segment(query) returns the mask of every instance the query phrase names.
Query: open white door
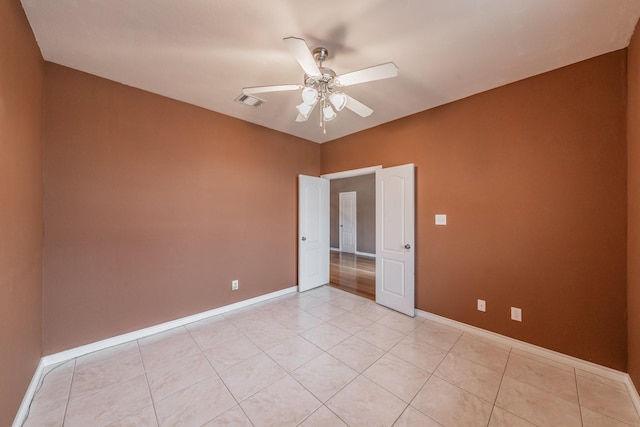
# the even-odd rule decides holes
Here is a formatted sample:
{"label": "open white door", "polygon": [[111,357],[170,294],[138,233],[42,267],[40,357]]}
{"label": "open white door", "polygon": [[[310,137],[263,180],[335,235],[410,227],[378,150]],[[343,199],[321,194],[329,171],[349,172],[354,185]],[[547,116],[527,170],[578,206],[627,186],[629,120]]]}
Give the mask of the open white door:
{"label": "open white door", "polygon": [[356,202],[357,192],[341,192],[339,195],[339,220],[340,224],[339,245],[340,251],[343,252],[355,254],[356,250]]}
{"label": "open white door", "polygon": [[329,257],[329,217],[330,213],[329,194],[329,181],[322,178],[299,175],[299,212],[298,255],[298,291],[302,292],[328,283],[330,274]]}
{"label": "open white door", "polygon": [[376,302],[390,308],[413,317],[415,312],[414,265],[415,228],[414,177],[414,164],[409,164],[376,171]]}

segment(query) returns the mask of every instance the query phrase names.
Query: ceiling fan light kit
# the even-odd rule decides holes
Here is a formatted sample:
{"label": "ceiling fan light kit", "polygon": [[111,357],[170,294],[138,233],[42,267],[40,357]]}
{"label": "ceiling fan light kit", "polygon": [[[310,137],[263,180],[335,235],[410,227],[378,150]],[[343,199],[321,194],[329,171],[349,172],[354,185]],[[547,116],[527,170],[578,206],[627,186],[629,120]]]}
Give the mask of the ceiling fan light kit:
{"label": "ceiling fan light kit", "polygon": [[303,102],[295,107],[299,113],[295,122],[306,122],[316,105],[320,103],[320,126],[326,135],[325,122],[335,119],[338,112],[346,108],[363,117],[367,117],[372,114],[373,110],[338,89],[348,86],[397,76],[398,68],[391,62],[355,71],[339,76],[331,69],[323,66],[323,62],[327,59],[329,53],[326,48],[318,47],[311,52],[304,40],[296,37],[288,37],[283,40],[305,73],[304,80],[304,85],[282,85],[242,88],[243,95],[250,96],[256,93],[296,90],[302,89],[301,96]]}

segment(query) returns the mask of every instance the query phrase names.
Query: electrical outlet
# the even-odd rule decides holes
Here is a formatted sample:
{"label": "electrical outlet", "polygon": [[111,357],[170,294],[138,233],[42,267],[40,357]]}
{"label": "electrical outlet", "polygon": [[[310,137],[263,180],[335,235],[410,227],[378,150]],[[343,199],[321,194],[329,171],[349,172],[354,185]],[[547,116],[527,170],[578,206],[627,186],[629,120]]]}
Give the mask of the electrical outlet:
{"label": "electrical outlet", "polygon": [[511,318],[512,320],[522,322],[522,312],[521,308],[511,307]]}
{"label": "electrical outlet", "polygon": [[481,299],[478,299],[477,302],[477,310],[482,312],[486,312],[486,301]]}
{"label": "electrical outlet", "polygon": [[232,283],[232,290],[238,290],[239,286],[239,280],[233,280]]}

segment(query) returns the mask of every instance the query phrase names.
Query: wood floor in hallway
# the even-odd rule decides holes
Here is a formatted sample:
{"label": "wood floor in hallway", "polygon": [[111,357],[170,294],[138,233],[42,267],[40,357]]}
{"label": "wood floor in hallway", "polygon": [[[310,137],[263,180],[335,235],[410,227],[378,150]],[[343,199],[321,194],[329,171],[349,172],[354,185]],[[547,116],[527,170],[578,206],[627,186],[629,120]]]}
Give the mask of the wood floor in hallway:
{"label": "wood floor in hallway", "polygon": [[330,286],[334,287],[353,294],[367,298],[371,300],[375,300],[375,258],[366,257],[348,253],[336,252],[332,251],[330,255]]}

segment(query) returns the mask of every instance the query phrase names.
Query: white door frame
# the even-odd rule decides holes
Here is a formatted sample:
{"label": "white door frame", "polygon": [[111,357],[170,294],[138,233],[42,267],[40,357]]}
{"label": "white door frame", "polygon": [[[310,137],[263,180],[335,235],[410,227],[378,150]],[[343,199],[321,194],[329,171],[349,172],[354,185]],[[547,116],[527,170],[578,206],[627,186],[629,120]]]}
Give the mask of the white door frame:
{"label": "white door frame", "polygon": [[[339,248],[340,252],[347,252],[357,254],[357,191],[349,191],[347,192],[340,192],[339,195]],[[350,220],[349,226],[351,227],[351,232],[353,236],[353,251],[346,251],[344,237],[345,214],[347,213],[343,208],[343,199],[347,199],[352,197],[353,201],[352,205],[353,209],[352,215],[347,215]]]}

